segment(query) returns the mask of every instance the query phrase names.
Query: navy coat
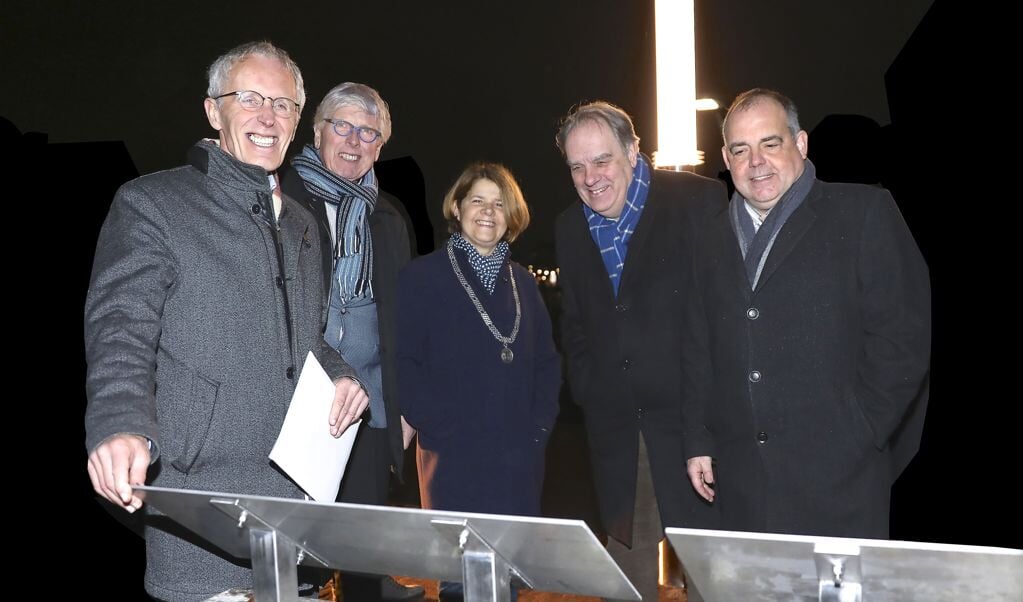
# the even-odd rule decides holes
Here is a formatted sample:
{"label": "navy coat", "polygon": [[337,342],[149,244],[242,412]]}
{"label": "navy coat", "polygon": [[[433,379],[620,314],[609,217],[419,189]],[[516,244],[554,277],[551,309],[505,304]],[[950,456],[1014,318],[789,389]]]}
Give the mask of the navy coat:
{"label": "navy coat", "polygon": [[[521,326],[512,348],[514,360],[506,365],[500,358],[501,345],[491,334],[452,270],[445,247],[412,262],[400,272],[398,284],[397,338],[399,397],[404,417],[418,432],[417,456],[422,504],[424,508],[538,516],[543,479],[545,446],[559,408],[560,360],[553,343],[549,316],[533,277],[521,266],[511,262],[521,301]],[[502,335],[509,335],[514,324],[515,307],[506,263],[491,295],[483,289],[461,250],[454,250],[462,271]]]}
{"label": "navy coat", "polygon": [[926,398],[930,343],[930,289],[926,265],[890,194],[880,187],[816,182],[805,200],[779,232],[755,290],[751,290],[727,210],[722,210],[701,237],[695,253],[692,286],[684,345],[687,362],[687,457],[709,455],[715,458],[716,500],[723,529],[887,539],[890,486],[918,447]]}

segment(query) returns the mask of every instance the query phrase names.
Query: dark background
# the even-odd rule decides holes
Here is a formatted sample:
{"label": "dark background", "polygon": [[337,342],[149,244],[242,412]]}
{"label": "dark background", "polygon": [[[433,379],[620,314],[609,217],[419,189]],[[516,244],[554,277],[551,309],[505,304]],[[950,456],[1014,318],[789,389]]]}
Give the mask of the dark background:
{"label": "dark background", "polygon": [[[0,97],[7,186],[8,339],[13,353],[9,382],[27,381],[7,394],[10,499],[25,507],[24,541],[30,541],[24,582],[36,588],[64,579],[59,569],[73,563],[93,575],[70,589],[130,600],[141,591],[142,542],[117,527],[94,502],[86,477],[81,418],[84,407],[81,311],[96,234],[117,186],[134,175],[180,165],[188,145],[212,133],[202,111],[206,67],[215,56],[244,41],[267,37],[290,52],[304,72],[308,101],[292,152],[311,139],[309,118],[322,95],[340,81],[360,81],[374,86],[391,105],[395,132],[381,159],[401,159],[383,183],[416,211],[424,206],[441,235],[439,199],[464,164],[476,158],[505,162],[518,177],[535,219],[513,252],[521,262],[553,266],[553,217],[575,199],[565,167],[552,142],[558,119],[577,101],[607,98],[633,114],[645,153],[657,150],[652,0],[576,0],[490,4],[458,0],[445,2],[171,3],[6,3],[0,19]],[[973,130],[985,127],[969,104],[982,57],[974,57],[968,7],[943,0],[781,1],[697,1],[697,91],[726,105],[740,91],[758,85],[777,88],[795,99],[810,137],[810,152],[823,179],[880,182],[893,191],[932,269],[934,314],[931,402],[921,452],[893,491],[893,539],[1022,547],[1014,483],[1022,454],[1011,438],[1017,428],[1015,306],[1009,230],[1018,211],[1002,209],[985,183],[998,174],[969,145]],[[720,170],[720,114],[701,113],[699,139],[709,162],[696,171],[715,178]],[[428,225],[422,221],[421,249],[431,245]],[[580,515],[592,513],[591,501],[580,500]],[[579,448],[559,448],[559,453],[582,454]]]}

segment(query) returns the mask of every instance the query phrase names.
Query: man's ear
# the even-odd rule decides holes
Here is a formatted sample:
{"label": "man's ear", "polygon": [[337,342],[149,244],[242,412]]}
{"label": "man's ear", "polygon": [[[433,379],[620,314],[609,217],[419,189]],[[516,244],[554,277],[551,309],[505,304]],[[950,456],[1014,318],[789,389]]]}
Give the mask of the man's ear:
{"label": "man's ear", "polygon": [[634,168],[636,167],[639,152],[638,148],[638,144],[636,142],[632,142],[628,147],[627,156],[631,166]]}
{"label": "man's ear", "polygon": [[797,149],[798,149],[803,159],[807,159],[808,149],[808,134],[804,130],[800,130],[797,134],[795,140]]}
{"label": "man's ear", "polygon": [[219,103],[215,100],[211,98],[206,98],[204,102],[204,107],[208,121],[213,129],[218,131],[222,130],[221,116],[220,112]]}

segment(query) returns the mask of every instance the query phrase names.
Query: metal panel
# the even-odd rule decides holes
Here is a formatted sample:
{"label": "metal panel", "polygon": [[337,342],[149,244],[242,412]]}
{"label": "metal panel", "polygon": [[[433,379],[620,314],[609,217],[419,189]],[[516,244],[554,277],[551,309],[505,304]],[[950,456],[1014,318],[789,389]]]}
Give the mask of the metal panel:
{"label": "metal panel", "polygon": [[367,505],[325,503],[254,496],[149,487],[137,487],[146,502],[235,557],[250,558],[249,526],[274,528],[296,544],[303,564],[328,566],[348,571],[409,576],[454,581],[462,580],[462,558],[457,526],[464,522],[537,590],[624,599],[640,599],[638,593],[583,521],[438,511]]}
{"label": "metal panel", "polygon": [[1023,551],[1001,548],[895,541],[838,538],[670,528],[665,530],[688,575],[689,601],[776,600],[807,602],[818,601],[820,581],[815,560],[815,548],[859,547],[858,579],[862,582],[862,599],[867,602],[890,601],[962,602],[967,600],[1006,601],[1023,601]]}

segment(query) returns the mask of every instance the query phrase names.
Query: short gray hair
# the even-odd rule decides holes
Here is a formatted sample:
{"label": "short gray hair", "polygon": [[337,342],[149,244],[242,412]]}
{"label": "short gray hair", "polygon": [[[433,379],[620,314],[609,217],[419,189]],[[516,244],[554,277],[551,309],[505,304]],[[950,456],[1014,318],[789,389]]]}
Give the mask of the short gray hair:
{"label": "short gray hair", "polygon": [[565,144],[568,136],[575,127],[584,122],[602,122],[613,132],[623,150],[627,154],[631,144],[635,143],[638,149],[640,138],[636,135],[633,123],[629,115],[622,109],[606,101],[595,101],[573,107],[567,116],[562,119],[556,137],[556,145],[565,157]]}
{"label": "short gray hair", "polygon": [[207,94],[208,98],[214,98],[228,91],[224,89],[228,84],[233,69],[242,61],[253,56],[259,56],[278,60],[290,73],[295,81],[298,98],[294,99],[302,107],[305,103],[305,92],[303,79],[299,68],[286,51],[277,47],[268,41],[257,41],[240,45],[220,56],[211,64],[208,70],[208,85]]}
{"label": "short gray hair", "polygon": [[314,131],[323,124],[323,120],[334,114],[340,108],[346,106],[355,106],[373,115],[378,117],[383,144],[387,142],[391,136],[392,124],[388,105],[376,90],[371,87],[360,83],[346,82],[336,86],[327,93],[316,109],[313,124]]}
{"label": "short gray hair", "polygon": [[725,133],[729,119],[733,113],[745,111],[757,105],[764,100],[774,101],[782,107],[786,114],[787,125],[793,139],[801,129],[798,118],[798,111],[794,102],[784,94],[768,88],[754,88],[739,94],[731,104],[722,123],[722,139],[725,140]]}

